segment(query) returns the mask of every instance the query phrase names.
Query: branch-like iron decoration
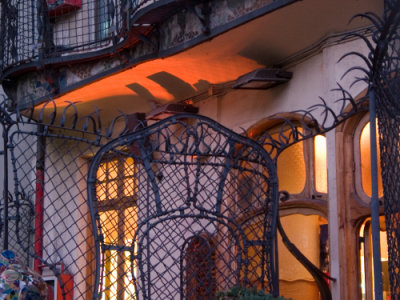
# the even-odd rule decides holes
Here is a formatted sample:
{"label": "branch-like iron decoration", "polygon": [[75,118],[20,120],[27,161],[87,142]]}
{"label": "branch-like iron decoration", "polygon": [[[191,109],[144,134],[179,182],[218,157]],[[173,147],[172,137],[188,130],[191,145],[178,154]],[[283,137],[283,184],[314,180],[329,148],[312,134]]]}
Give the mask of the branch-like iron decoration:
{"label": "branch-like iron decoration", "polygon": [[[137,124],[132,125],[130,122],[130,115],[121,111],[110,121],[105,124],[101,117],[101,112],[96,106],[91,113],[80,116],[77,105],[79,102],[66,101],[62,108],[59,108],[55,100],[51,99],[39,106],[39,105],[30,105],[22,110],[17,107],[12,110],[8,107],[9,100],[2,94],[0,101],[0,123],[12,125],[25,124],[42,125],[51,130],[64,129],[76,131],[86,134],[91,134],[108,139],[115,138],[137,130],[146,126],[145,122],[138,120]],[[122,124],[122,126],[117,126],[117,124]]]}
{"label": "branch-like iron decoration", "polygon": [[340,103],[340,108],[336,111],[330,107],[326,100],[320,97],[320,103],[311,106],[307,109],[294,111],[291,113],[292,117],[276,116],[272,116],[269,120],[274,120],[279,122],[279,128],[277,133],[273,133],[266,131],[254,138],[261,143],[272,158],[277,159],[280,153],[292,145],[301,141],[326,133],[353,116],[357,114],[368,110],[368,101],[367,97],[363,97],[357,100],[354,99],[351,94],[338,83],[337,88],[332,90],[332,92],[338,92],[342,95],[334,103]]}

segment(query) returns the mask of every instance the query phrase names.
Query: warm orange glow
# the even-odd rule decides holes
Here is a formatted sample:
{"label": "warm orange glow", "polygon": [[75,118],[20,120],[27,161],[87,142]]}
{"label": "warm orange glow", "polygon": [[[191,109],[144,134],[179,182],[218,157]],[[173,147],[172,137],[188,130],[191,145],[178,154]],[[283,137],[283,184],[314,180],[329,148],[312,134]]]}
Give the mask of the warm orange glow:
{"label": "warm orange glow", "polygon": [[[361,170],[361,176],[362,186],[365,193],[370,197],[372,193],[371,176],[371,161],[370,154],[371,156],[370,145],[370,123],[367,123],[362,130],[360,138],[360,148]],[[381,174],[380,157],[379,143],[378,139],[377,139],[378,173],[378,193],[379,197],[383,197],[383,191]]]}
{"label": "warm orange glow", "polygon": [[[373,263],[372,247],[365,247],[367,243],[361,243],[360,252],[360,262],[361,288],[364,300],[368,291],[370,292],[373,291],[374,279],[372,267]],[[380,231],[380,244],[381,254],[382,270],[383,292],[383,299],[390,299],[390,283],[388,271],[388,254],[387,233],[381,226]],[[371,245],[372,241],[372,229],[370,223],[366,230],[365,225],[371,222],[371,218],[367,218],[364,222],[361,227],[359,233],[359,237],[363,238],[368,241],[367,245]],[[373,275],[370,277],[372,282],[366,282],[366,273]],[[378,221],[382,224],[385,224],[384,216],[380,216]],[[368,295],[372,298],[372,294]]]}
{"label": "warm orange glow", "polygon": [[[292,299],[311,299],[315,300],[320,299],[317,287],[313,278],[300,262],[288,251],[280,236],[278,236],[279,266],[280,293]],[[313,215],[308,216],[297,214],[281,217],[282,226],[289,238],[309,260],[317,266],[319,266],[320,260],[320,246],[319,223],[319,216]]]}
{"label": "warm orange glow", "polygon": [[314,162],[315,184],[315,188],[317,192],[324,193],[328,193],[327,176],[327,152],[326,137],[321,135],[317,135],[314,139]]}
{"label": "warm orange glow", "polygon": [[[139,101],[153,101],[161,103],[186,99],[176,99],[162,86],[149,78],[152,75],[161,72],[166,72],[176,77],[190,85],[195,92],[201,92],[205,89],[202,85],[210,83],[213,84],[231,81],[246,73],[264,66],[250,59],[237,54],[238,49],[231,49],[235,43],[213,41],[219,45],[213,48],[218,50],[209,51],[209,45],[205,43],[184,52],[165,58],[148,61],[131,68],[104,78],[61,96],[56,101],[58,107],[67,106],[66,101],[73,101],[86,102],[95,101],[112,97],[131,97],[130,105],[134,104]],[[142,99],[132,90],[126,86],[134,83],[138,84],[149,91],[154,98],[150,99]],[[225,53],[222,57],[219,53]]]}
{"label": "warm orange glow", "polygon": [[116,244],[118,239],[118,228],[117,224],[118,220],[118,214],[116,210],[109,210],[100,214],[100,221],[102,228],[104,238],[104,242],[108,244]]}
{"label": "warm orange glow", "polygon": [[[102,201],[106,200],[112,204],[113,209],[103,210],[99,213],[101,226],[105,244],[132,247],[135,254],[137,250],[133,239],[137,229],[137,207],[132,199],[131,206],[119,206],[120,201],[127,196],[133,196],[137,191],[137,186],[135,176],[135,166],[132,158],[128,158],[124,160],[120,159],[107,161],[101,164],[97,173],[97,177],[99,182],[97,186],[97,196],[98,200]],[[130,262],[131,255],[130,251],[119,252],[115,250],[107,250],[104,255],[103,284],[103,299],[117,299],[119,295],[124,294],[125,299],[135,298],[135,289],[132,280],[131,269],[136,275],[136,261]],[[123,277],[119,274],[123,272]]]}
{"label": "warm orange glow", "polygon": [[303,142],[299,142],[291,146],[282,152],[279,156],[277,162],[277,170],[279,182],[279,189],[284,190],[292,194],[297,194],[302,192],[304,188],[306,180],[306,171],[303,148]]}

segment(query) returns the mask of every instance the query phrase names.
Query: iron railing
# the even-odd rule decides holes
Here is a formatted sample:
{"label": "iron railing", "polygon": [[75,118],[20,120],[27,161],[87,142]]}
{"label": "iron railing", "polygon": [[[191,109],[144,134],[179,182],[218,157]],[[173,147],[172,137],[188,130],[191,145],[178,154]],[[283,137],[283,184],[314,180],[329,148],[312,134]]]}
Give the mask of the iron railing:
{"label": "iron railing", "polygon": [[276,222],[278,210],[278,195],[276,169],[274,163],[262,146],[250,139],[234,133],[208,118],[192,115],[180,115],[147,127],[145,123],[132,124],[133,119],[124,114],[116,118],[114,124],[120,120],[124,126],[111,126],[105,131],[98,113],[82,118],[68,105],[57,119],[51,109],[44,114],[45,107],[39,112],[27,111],[24,118],[16,112],[8,112],[4,103],[0,108],[0,124],[2,128],[8,168],[2,169],[3,177],[10,180],[4,185],[3,195],[13,195],[3,200],[1,212],[8,212],[1,225],[4,248],[11,248],[41,275],[57,277],[64,299],[99,299],[103,296],[108,299],[214,299],[217,293],[238,285],[245,287],[256,286],[272,293],[278,293],[276,249]]}
{"label": "iron railing", "polygon": [[83,53],[86,57],[93,57],[103,54],[105,49],[111,50],[119,47],[128,41],[130,26],[135,20],[135,16],[140,15],[141,10],[149,6],[168,1],[158,0],[89,0],[85,1],[77,0],[28,0],[24,1],[12,0],[5,0],[1,2],[0,53],[0,68],[3,70],[23,64],[32,63],[43,64],[47,61],[53,62],[70,60],[82,58]]}

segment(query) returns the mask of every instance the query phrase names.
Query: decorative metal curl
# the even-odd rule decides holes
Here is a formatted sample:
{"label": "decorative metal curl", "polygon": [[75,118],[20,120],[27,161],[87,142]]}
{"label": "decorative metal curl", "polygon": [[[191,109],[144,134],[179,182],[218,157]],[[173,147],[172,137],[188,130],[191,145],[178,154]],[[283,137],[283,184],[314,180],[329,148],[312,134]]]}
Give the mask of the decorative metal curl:
{"label": "decorative metal curl", "polygon": [[[276,160],[280,153],[295,143],[314,137],[320,134],[324,134],[358,113],[367,111],[367,97],[363,97],[357,101],[353,98],[351,94],[338,83],[337,84],[338,88],[332,89],[332,92],[338,92],[342,95],[333,103],[340,103],[340,107],[337,112],[329,106],[325,99],[320,98],[320,103],[311,106],[307,109],[293,111],[291,115],[296,115],[297,117],[293,118],[277,115],[270,118],[272,120],[277,120],[280,124],[279,133],[276,135],[266,132],[255,138],[259,143],[263,144],[268,153]],[[318,120],[322,118],[322,122]]]}
{"label": "decorative metal curl", "polygon": [[[137,120],[136,124],[132,125],[131,119],[131,115],[125,113],[121,111],[110,121],[105,124],[102,119],[100,110],[95,106],[91,113],[81,116],[77,107],[78,102],[66,101],[67,105],[60,111],[55,100],[51,98],[40,106],[35,106],[32,101],[28,107],[20,110],[18,104],[14,110],[8,109],[8,99],[3,95],[1,95],[0,106],[0,123],[9,125],[28,124],[43,125],[47,128],[55,129],[67,129],[84,133],[88,133],[108,139],[118,137],[142,128],[146,126],[146,122],[141,120]],[[122,123],[123,127],[118,127],[116,123]]]}

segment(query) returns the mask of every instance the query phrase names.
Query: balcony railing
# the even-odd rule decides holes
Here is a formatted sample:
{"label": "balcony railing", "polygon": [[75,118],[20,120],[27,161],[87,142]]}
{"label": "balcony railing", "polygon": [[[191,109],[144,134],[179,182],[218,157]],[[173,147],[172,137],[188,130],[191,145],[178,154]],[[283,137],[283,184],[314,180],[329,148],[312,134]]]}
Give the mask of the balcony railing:
{"label": "balcony railing", "polygon": [[1,1],[0,64],[1,72],[16,66],[23,64],[33,63],[37,65],[57,62],[101,55],[101,49],[106,54],[110,52],[112,47],[119,47],[127,41],[132,18],[143,8],[164,0],[27,0],[21,1],[17,0]]}

